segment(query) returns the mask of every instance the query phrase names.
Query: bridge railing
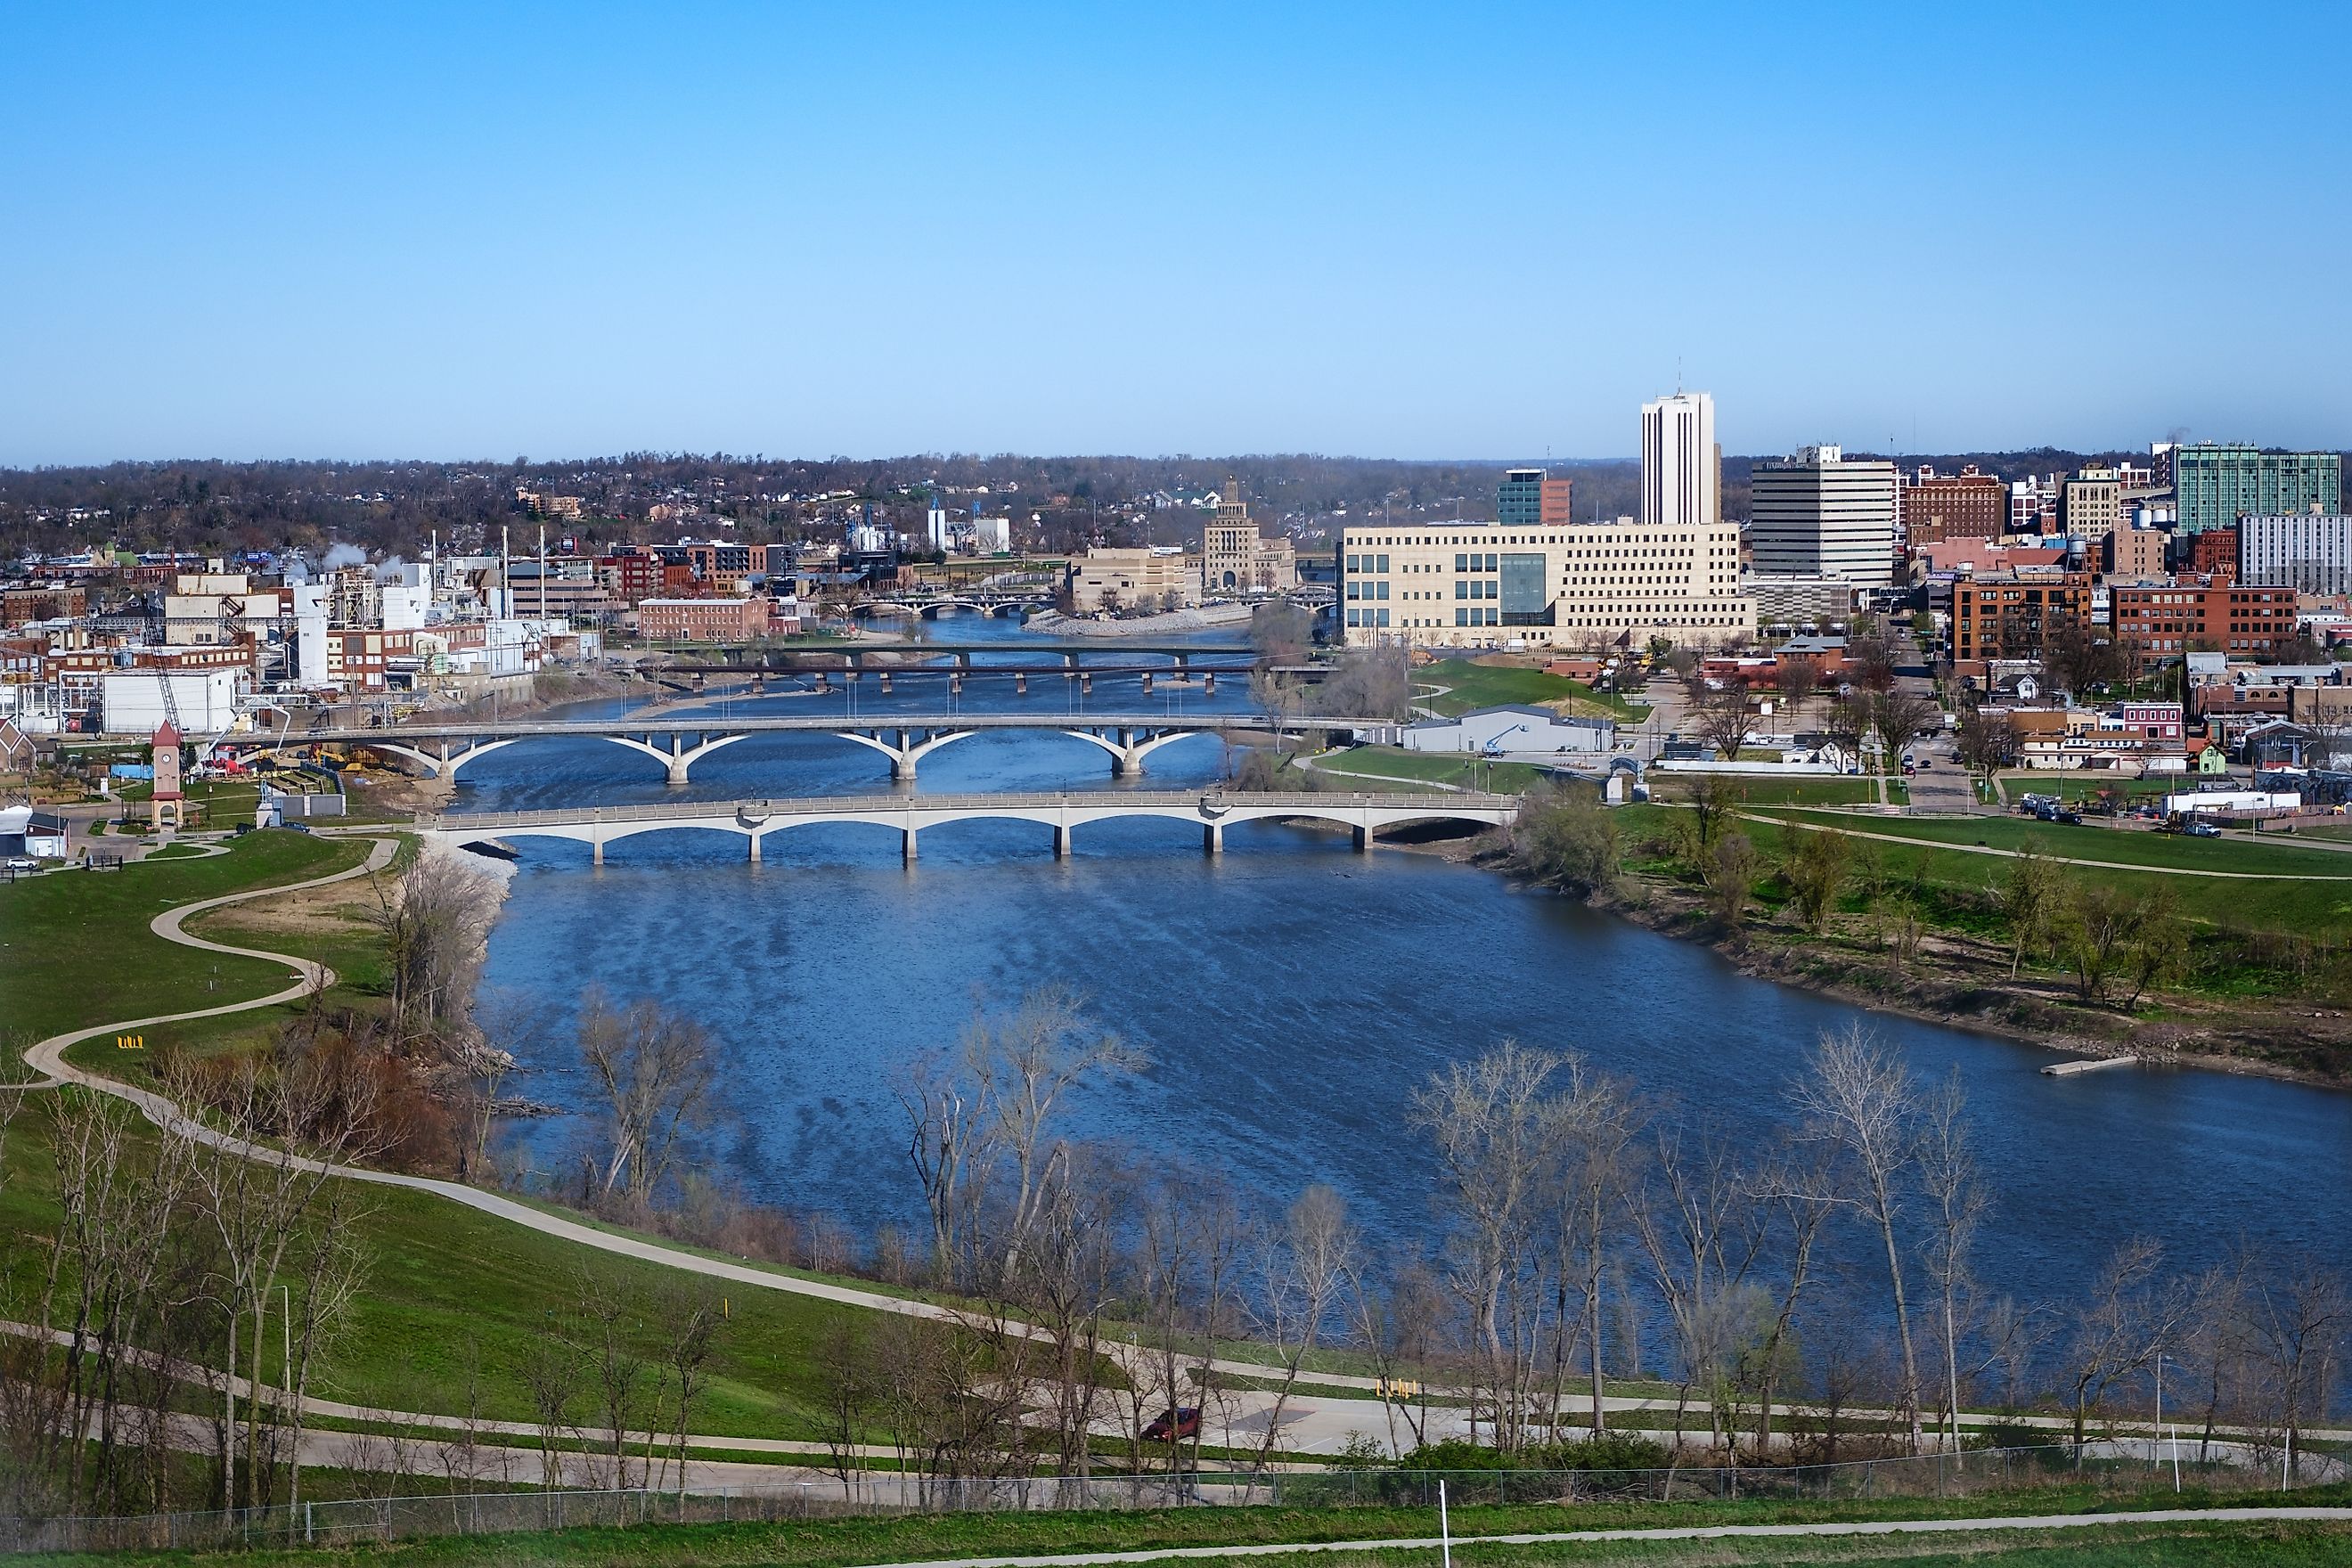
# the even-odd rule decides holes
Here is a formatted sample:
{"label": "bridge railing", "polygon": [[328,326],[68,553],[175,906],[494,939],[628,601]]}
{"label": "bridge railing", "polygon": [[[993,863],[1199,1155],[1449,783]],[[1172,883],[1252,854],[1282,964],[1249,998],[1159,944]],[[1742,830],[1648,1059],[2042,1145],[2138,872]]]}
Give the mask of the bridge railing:
{"label": "bridge railing", "polygon": [[1391,728],[1397,721],[1329,715],[1304,716],[1277,722],[1252,714],[914,714],[856,717],[844,715],[770,717],[675,715],[646,719],[483,721],[397,728],[326,730],[230,740],[283,745],[326,743],[351,745],[400,745],[426,741],[534,736],[593,736],[717,732],[810,732],[901,729],[1017,729],[1062,730],[1122,728],[1213,731],[1222,730],[1258,732]]}
{"label": "bridge railing", "polygon": [[1205,799],[1217,807],[1328,812],[1334,809],[1426,810],[1439,816],[1515,810],[1518,803],[1512,795],[1458,793],[1342,794],[1338,792],[1223,794],[1199,791],[1120,792],[1085,795],[1034,793],[861,796],[845,795],[673,803],[508,812],[420,814],[414,820],[418,829],[474,831],[550,823],[582,824],[777,816],[851,816],[911,812],[919,815],[974,811],[1014,812],[1112,806],[1146,810],[1200,810]]}

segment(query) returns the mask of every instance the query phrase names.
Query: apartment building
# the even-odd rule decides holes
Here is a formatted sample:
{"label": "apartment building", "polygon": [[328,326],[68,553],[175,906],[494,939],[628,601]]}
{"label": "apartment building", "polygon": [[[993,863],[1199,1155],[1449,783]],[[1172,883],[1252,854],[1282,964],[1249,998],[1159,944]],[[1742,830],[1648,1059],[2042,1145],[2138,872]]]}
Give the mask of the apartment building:
{"label": "apartment building", "polygon": [[2013,574],[1962,578],[1952,588],[1952,653],[1956,662],[2035,658],[2041,654],[2046,638],[2063,623],[2087,624],[2092,615],[2093,585],[2089,573],[2025,569]]}
{"label": "apartment building", "polygon": [[2241,517],[2236,528],[2238,580],[2246,584],[2284,585],[2318,597],[2352,594],[2352,515],[2296,514]]}
{"label": "apartment building", "polygon": [[1996,476],[1982,473],[1975,465],[1966,465],[1958,475],[1937,474],[1932,466],[1923,465],[1903,485],[1898,495],[1899,521],[1906,542],[1912,547],[1962,539],[1999,539],[2008,529],[2010,518],[2010,488]]}
{"label": "apartment building", "polygon": [[1371,522],[1343,530],[1339,610],[1347,646],[1493,647],[1517,639],[1534,647],[1590,646],[1625,638],[1637,647],[1655,637],[1695,647],[1711,647],[1756,631],[1755,605],[1740,578],[1738,528],[1720,521],[1655,524],[1622,517],[1612,521],[1540,527],[1490,521],[1436,521],[1406,526]]}
{"label": "apartment building", "polygon": [[2237,657],[2271,658],[2297,639],[2297,595],[2293,588],[2241,586],[2226,579],[2206,584],[2176,582],[2163,586],[2115,586],[2110,589],[2110,619],[2117,640],[2136,649],[2142,669],[2179,659],[2188,651],[2222,651]]}
{"label": "apartment building", "polygon": [[2116,530],[2121,518],[2122,479],[2116,468],[2086,466],[2063,483],[2063,514],[2065,531],[2070,537],[2095,543],[2103,541]]}
{"label": "apartment building", "polygon": [[2171,454],[2174,485],[2178,498],[2179,532],[2192,534],[2233,524],[2243,515],[2279,516],[2313,512],[2333,514],[2342,510],[2340,455],[2333,452],[2290,452],[2262,449],[2249,445],[2203,444],[2178,446]]}

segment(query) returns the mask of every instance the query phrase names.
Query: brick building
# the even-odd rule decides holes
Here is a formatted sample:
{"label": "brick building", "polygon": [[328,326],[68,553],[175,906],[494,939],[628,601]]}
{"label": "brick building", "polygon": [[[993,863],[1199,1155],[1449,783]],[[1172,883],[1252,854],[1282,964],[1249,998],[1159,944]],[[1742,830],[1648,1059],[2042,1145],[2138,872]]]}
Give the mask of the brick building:
{"label": "brick building", "polygon": [[768,633],[769,600],[755,598],[649,598],[637,605],[640,635],[652,641],[739,641],[759,637]]}
{"label": "brick building", "polygon": [[2110,618],[2117,639],[2136,649],[2143,669],[2172,661],[2189,651],[2221,651],[2239,658],[2272,658],[2297,639],[2297,595],[2290,588],[2236,585],[2224,575],[2222,580],[2203,585],[2181,583],[2160,586],[2113,586],[2110,591]]}
{"label": "brick building", "polygon": [[2088,623],[2092,611],[2093,587],[2088,573],[2052,572],[1967,579],[1955,583],[1952,591],[1952,647],[1955,662],[2033,658],[2041,653],[2046,637],[2062,622]]}
{"label": "brick building", "polygon": [[2239,558],[2239,539],[2236,525],[2230,524],[2186,535],[2189,544],[2184,570],[2205,575],[2222,569],[2235,570]]}
{"label": "brick building", "polygon": [[1957,475],[1937,475],[1932,467],[1923,465],[1897,493],[1904,540],[1911,546],[1963,539],[1997,539],[2007,531],[2011,516],[2009,487],[1999,478],[1982,473],[1972,464]]}

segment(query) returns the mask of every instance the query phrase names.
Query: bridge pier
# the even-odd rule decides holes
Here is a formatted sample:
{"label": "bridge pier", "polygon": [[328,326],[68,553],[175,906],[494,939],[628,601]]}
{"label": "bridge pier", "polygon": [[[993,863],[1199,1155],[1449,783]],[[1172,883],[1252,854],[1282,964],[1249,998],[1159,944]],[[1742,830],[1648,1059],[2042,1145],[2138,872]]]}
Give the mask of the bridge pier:
{"label": "bridge pier", "polygon": [[1028,677],[1026,672],[1015,672],[1015,694],[1025,695],[1028,689]]}
{"label": "bridge pier", "polygon": [[749,863],[755,865],[761,863],[761,834],[756,831],[747,834],[749,845]]}
{"label": "bridge pier", "polygon": [[1216,681],[1216,675],[1214,671],[1204,671],[1203,685],[1204,695],[1214,695]]}
{"label": "bridge pier", "polygon": [[910,826],[903,829],[903,842],[902,856],[903,863],[910,865],[916,862],[918,856],[917,829]]}
{"label": "bridge pier", "polygon": [[880,685],[880,689],[883,694],[887,695],[892,692],[891,675],[887,670],[878,671]]}
{"label": "bridge pier", "polygon": [[683,752],[683,735],[673,735],[667,767],[667,783],[673,786],[680,786],[688,783],[688,771],[687,760]]}
{"label": "bridge pier", "polygon": [[592,851],[592,866],[602,867],[604,862],[604,844],[600,838],[591,840]]}
{"label": "bridge pier", "polygon": [[1358,854],[1369,854],[1372,847],[1372,832],[1368,826],[1358,826],[1351,829],[1353,837],[1353,847]]}
{"label": "bridge pier", "polygon": [[829,672],[821,669],[815,672],[814,690],[820,693],[830,692]]}
{"label": "bridge pier", "polygon": [[1147,670],[1141,674],[1141,691],[1146,695],[1151,694],[1153,688],[1153,672]]}
{"label": "bridge pier", "polygon": [[1082,695],[1090,695],[1092,691],[1092,677],[1090,672],[1081,671],[1079,675],[1080,689]]}
{"label": "bridge pier", "polygon": [[950,673],[949,689],[950,695],[960,695],[963,689],[963,669],[960,668]]}
{"label": "bridge pier", "polygon": [[1058,860],[1069,858],[1072,853],[1072,828],[1066,825],[1057,825],[1053,827],[1055,858]]}
{"label": "bridge pier", "polygon": [[1204,852],[1211,857],[1220,856],[1223,850],[1222,824],[1212,822],[1203,826],[1203,839]]}

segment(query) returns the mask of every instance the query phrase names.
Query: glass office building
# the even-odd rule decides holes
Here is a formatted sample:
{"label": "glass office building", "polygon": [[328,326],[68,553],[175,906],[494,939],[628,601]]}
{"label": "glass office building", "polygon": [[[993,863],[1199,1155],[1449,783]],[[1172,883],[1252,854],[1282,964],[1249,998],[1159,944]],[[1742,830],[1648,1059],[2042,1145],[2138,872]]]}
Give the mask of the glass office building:
{"label": "glass office building", "polygon": [[2210,444],[2179,446],[2173,454],[2173,475],[2179,507],[2176,532],[2186,534],[2233,526],[2241,517],[2341,512],[2341,462],[2337,453],[2269,451],[2250,446]]}

